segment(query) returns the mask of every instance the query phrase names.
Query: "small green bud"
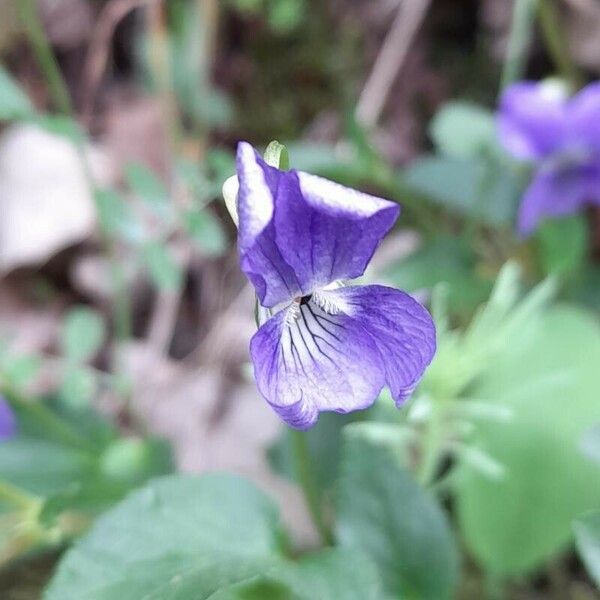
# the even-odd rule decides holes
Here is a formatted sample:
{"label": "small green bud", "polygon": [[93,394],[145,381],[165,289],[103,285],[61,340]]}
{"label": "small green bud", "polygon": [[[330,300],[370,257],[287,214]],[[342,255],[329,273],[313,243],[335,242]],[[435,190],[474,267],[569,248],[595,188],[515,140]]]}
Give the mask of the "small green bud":
{"label": "small green bud", "polygon": [[286,147],[282,144],[275,140],[270,142],[265,151],[264,155],[264,159],[267,164],[282,170],[289,170],[289,155]]}
{"label": "small green bud", "polygon": [[113,479],[124,480],[131,480],[136,478],[139,474],[145,470],[147,459],[147,450],[146,446],[142,440],[134,439],[121,439],[111,443],[101,456],[100,461],[100,465],[101,471],[104,475]]}

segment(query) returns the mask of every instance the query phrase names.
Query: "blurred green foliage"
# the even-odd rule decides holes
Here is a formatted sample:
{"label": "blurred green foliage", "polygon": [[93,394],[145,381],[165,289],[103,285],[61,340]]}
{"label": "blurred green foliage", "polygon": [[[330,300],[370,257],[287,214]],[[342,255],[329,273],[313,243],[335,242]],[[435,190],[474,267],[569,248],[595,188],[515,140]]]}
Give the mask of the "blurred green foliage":
{"label": "blurred green foliage", "polygon": [[148,594],[182,600],[191,597],[285,599],[343,598],[361,600],[381,598],[374,568],[367,558],[359,553],[341,549],[306,555],[296,561],[287,556],[285,539],[275,506],[264,494],[242,479],[227,475],[213,474],[200,477],[180,475],[156,480],[134,494],[99,521],[84,540],[65,555],[44,596],[48,600],[58,598],[65,600],[86,597],[107,598],[117,596],[123,600],[136,600]]}
{"label": "blurred green foliage", "polygon": [[[458,597],[465,580],[476,581],[473,598],[482,598],[519,580],[532,598],[545,592],[533,591],[549,564],[562,561],[575,546],[593,581],[600,581],[600,511],[598,369],[600,362],[600,273],[592,247],[594,237],[586,214],[545,222],[531,239],[521,240],[513,233],[517,209],[530,176],[528,167],[512,162],[497,145],[494,109],[498,70],[479,49],[468,54],[453,39],[434,40],[431,59],[448,71],[462,99],[441,103],[426,129],[431,146],[400,167],[387,158],[383,132],[362,127],[353,116],[358,89],[365,76],[368,42],[364,24],[339,17],[329,3],[306,0],[230,0],[220,3],[173,0],[165,4],[159,26],[136,25],[136,78],[163,108],[169,157],[162,171],[139,161],[122,164],[122,180],[110,187],[96,185],[83,151],[89,135],[74,115],[56,114],[37,107],[8,69],[0,65],[0,122],[33,124],[73,142],[93,192],[99,225],[101,253],[109,264],[110,288],[105,303],[71,304],[63,313],[56,344],[48,355],[19,353],[6,339],[0,342],[0,388],[17,414],[18,434],[0,445],[0,565],[10,568],[17,560],[79,541],[64,553],[44,595],[47,600],[170,599],[442,600]],[[193,257],[215,262],[233,256],[232,226],[218,202],[224,181],[236,172],[232,141],[242,136],[264,146],[272,138],[290,140],[286,146],[273,141],[264,152],[268,163],[309,171],[399,201],[404,208],[401,224],[418,232],[417,245],[407,257],[395,257],[375,276],[430,300],[438,331],[438,353],[409,405],[398,412],[385,390],[375,407],[354,416],[324,415],[306,437],[318,502],[335,537],[332,547],[305,550],[285,531],[272,500],[244,479],[224,474],[159,477],[175,469],[170,446],[148,434],[129,404],[130,383],[119,368],[119,345],[132,337],[130,291],[137,276],[144,279],[158,298],[184,294]],[[536,21],[535,1],[517,2],[503,77],[505,84],[523,75]],[[268,453],[274,471],[301,484],[291,433],[286,430]],[[49,366],[57,381],[52,395],[31,394],[31,383]],[[118,404],[110,419],[94,408],[101,393],[108,393]],[[331,119],[331,132],[303,135],[322,118]],[[216,43],[217,25],[234,40],[225,50]],[[413,107],[414,115],[427,116],[429,108]],[[216,52],[227,58],[214,69]]]}

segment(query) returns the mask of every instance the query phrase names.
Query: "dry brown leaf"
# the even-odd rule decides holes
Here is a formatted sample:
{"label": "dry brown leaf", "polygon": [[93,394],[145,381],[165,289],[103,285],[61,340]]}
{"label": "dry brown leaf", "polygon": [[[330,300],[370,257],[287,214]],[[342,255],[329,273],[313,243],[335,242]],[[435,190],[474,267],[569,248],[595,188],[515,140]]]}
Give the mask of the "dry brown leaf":
{"label": "dry brown leaf", "polygon": [[[95,221],[95,213],[93,199],[80,159],[73,144],[65,138],[48,132],[35,125],[12,125],[0,138],[0,275],[18,267],[42,263],[58,251],[85,238],[92,233]],[[107,160],[97,149],[91,149],[88,154],[89,162],[97,180],[107,182],[110,177]]]}

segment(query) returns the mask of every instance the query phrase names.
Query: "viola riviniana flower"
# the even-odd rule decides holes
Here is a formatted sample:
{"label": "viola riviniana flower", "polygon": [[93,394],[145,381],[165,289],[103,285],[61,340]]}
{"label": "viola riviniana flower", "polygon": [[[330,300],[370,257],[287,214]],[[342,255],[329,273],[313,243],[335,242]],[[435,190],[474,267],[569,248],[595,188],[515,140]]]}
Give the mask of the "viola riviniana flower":
{"label": "viola riviniana flower", "polygon": [[14,435],[16,431],[16,421],[11,408],[5,398],[0,395],[0,441],[8,439]]}
{"label": "viola riviniana flower", "polygon": [[237,153],[239,244],[241,267],[255,288],[261,306],[262,324],[252,339],[250,349],[257,385],[262,395],[285,422],[297,429],[307,429],[316,423],[320,411],[350,412],[370,406],[387,383],[397,405],[401,405],[414,389],[435,352],[435,329],[430,315],[419,303],[407,294],[392,288],[377,285],[343,286],[343,281],[361,276],[379,244],[399,215],[399,207],[394,203],[352,190],[319,177],[294,170],[282,171],[266,164],[248,143],[241,142]]}
{"label": "viola riviniana flower", "polygon": [[542,219],[563,216],[576,212],[586,203],[600,204],[600,83],[591,84],[569,98],[564,88],[555,82],[522,82],[510,86],[502,95],[498,117],[499,138],[504,148],[516,158],[534,162],[536,170],[533,180],[526,192],[521,204],[518,221],[518,230],[523,236],[532,233]]}

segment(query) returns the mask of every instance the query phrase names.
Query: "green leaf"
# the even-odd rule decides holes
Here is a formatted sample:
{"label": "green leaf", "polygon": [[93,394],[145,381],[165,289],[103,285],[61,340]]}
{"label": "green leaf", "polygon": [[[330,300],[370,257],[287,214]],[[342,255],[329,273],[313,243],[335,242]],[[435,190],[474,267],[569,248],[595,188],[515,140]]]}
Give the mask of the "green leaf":
{"label": "green leaf", "polygon": [[580,443],[580,448],[584,456],[594,461],[600,465],[600,423],[596,423],[585,431]]}
{"label": "green leaf", "polygon": [[98,477],[88,478],[73,481],[58,491],[47,496],[40,511],[39,520],[45,527],[52,527],[56,525],[59,518],[66,512],[74,512],[95,515],[121,500],[132,489],[132,485],[127,482],[110,480]]}
{"label": "green leaf", "polygon": [[164,183],[160,180],[150,168],[140,163],[129,163],[125,168],[125,178],[128,185],[140,198],[152,206],[158,207],[163,206],[167,203],[169,195]]}
{"label": "green leaf", "polygon": [[100,189],[95,192],[95,200],[99,219],[102,230],[108,235],[118,237],[133,243],[137,243],[142,239],[143,233],[141,226],[134,218],[122,195],[111,189]]}
{"label": "green leaf", "polygon": [[288,583],[301,600],[383,600],[380,578],[375,566],[368,556],[355,549],[334,548],[301,557],[298,563],[284,567],[277,567],[272,571],[273,575]]}
{"label": "green leaf", "polygon": [[14,355],[11,353],[5,353],[0,351],[0,371],[4,380],[13,388],[18,389],[30,382],[40,370],[42,363],[40,356],[28,355]]}
{"label": "green leaf", "polygon": [[150,241],[145,244],[142,252],[142,256],[149,274],[152,280],[157,287],[164,290],[175,290],[181,285],[183,274],[180,266],[175,261],[166,246],[157,241]]}
{"label": "green leaf", "polygon": [[235,160],[235,156],[230,150],[214,147],[206,151],[205,162],[214,180],[214,184],[218,192],[227,178],[229,178],[235,171],[236,167]]}
{"label": "green leaf", "polygon": [[451,598],[457,581],[457,555],[452,536],[443,512],[432,497],[418,486],[409,473],[400,467],[392,458],[388,450],[350,437],[347,447],[339,491],[337,533],[341,545],[362,550],[378,565],[388,594],[394,597],[418,598],[424,600],[441,600]]}
{"label": "green leaf", "polygon": [[454,311],[463,315],[468,315],[482,302],[487,298],[492,286],[492,281],[485,279],[477,273],[475,258],[471,248],[459,238],[453,238],[440,235],[391,268],[386,275],[396,286],[408,291],[415,291],[434,288],[439,283],[447,283],[447,299],[449,307]]}
{"label": "green leaf", "polygon": [[547,220],[542,223],[536,233],[541,264],[546,274],[568,275],[582,266],[588,251],[589,241],[587,222],[583,215],[573,215],[564,218]]}
{"label": "green leaf", "polygon": [[[217,196],[225,179],[235,171],[235,161],[231,162],[231,157],[225,152],[214,150],[207,154],[205,161],[202,165],[189,159],[179,159],[176,163],[176,171],[179,183],[183,185],[194,200],[195,208],[204,209],[208,202]],[[222,177],[221,170],[225,164],[230,168],[223,173],[227,174]],[[211,176],[207,175],[207,170]]]}
{"label": "green leaf", "polygon": [[15,80],[1,64],[0,66],[0,121],[7,121],[25,119],[31,117],[35,114],[35,110],[29,99]]}
{"label": "green leaf", "polygon": [[291,588],[283,583],[266,576],[256,576],[244,581],[226,587],[209,596],[209,600],[298,600],[299,598],[291,589]]}
{"label": "green leaf", "polygon": [[503,465],[507,476],[497,481],[491,481],[466,468],[456,484],[458,517],[469,551],[488,572],[500,576],[516,576],[537,568],[571,541],[571,522],[578,516],[600,504],[600,480],[597,466],[582,455],[579,446],[583,434],[590,424],[600,420],[600,405],[598,401],[598,366],[600,362],[600,332],[596,318],[582,310],[566,306],[549,310],[527,321],[526,336],[513,328],[509,344],[488,363],[469,391],[472,396],[510,409],[513,415],[510,423],[480,422],[473,444]]}
{"label": "green leaf", "polygon": [[94,457],[106,447],[118,434],[117,429],[109,422],[92,409],[83,409],[79,407],[75,410],[58,397],[45,398],[34,401],[21,398],[10,389],[6,395],[17,416],[20,434],[25,437],[48,441],[74,449]]}
{"label": "green leaf", "polygon": [[138,485],[153,475],[170,473],[173,469],[173,459],[170,447],[166,441],[154,439],[120,438],[111,442],[99,457],[99,471],[105,477],[112,480],[126,481]]}
{"label": "green leaf", "polygon": [[446,104],[436,114],[430,125],[430,134],[438,149],[449,156],[459,158],[472,158],[478,156],[482,151],[493,148],[496,144],[496,136],[494,116],[490,111],[470,102],[454,101]]}
{"label": "green leaf", "polygon": [[116,598],[120,600],[159,599],[183,600],[207,598],[221,588],[261,574],[280,552],[281,544],[278,519],[275,508],[265,496],[245,481],[232,476],[212,474],[201,477],[180,475],[156,480],[134,493],[114,509],[99,519],[89,534],[64,556],[44,596],[45,600],[107,600]]}
{"label": "green leaf", "polygon": [[75,511],[95,514],[118,502],[131,490],[153,476],[165,475],[173,471],[174,465],[170,446],[162,440],[152,439],[143,440],[131,439],[115,439],[99,457],[99,465],[95,461],[91,468],[79,478],[52,495],[45,501],[40,518],[50,526],[60,514],[66,511]]}
{"label": "green leaf", "polygon": [[276,141],[271,141],[265,150],[264,155],[264,159],[267,164],[282,170],[288,170],[290,165],[289,162],[289,157],[287,149],[284,145]]}
{"label": "green leaf", "polygon": [[43,495],[55,493],[76,481],[80,480],[89,471],[91,463],[89,456],[74,449],[51,442],[22,436],[3,441],[0,451],[0,477],[30,492]]}
{"label": "green leaf", "polygon": [[44,595],[45,600],[80,600],[138,600],[142,598],[149,600],[277,600],[282,597],[288,600],[382,600],[376,569],[366,556],[351,550],[331,549],[293,562],[284,555],[283,539],[276,510],[272,502],[248,482],[230,475],[212,474],[202,476],[178,475],[155,480],[132,494],[98,521],[84,539],[65,554]]}
{"label": "green leaf", "polygon": [[600,511],[587,514],[583,517],[576,520],[574,524],[575,539],[577,548],[588,572],[599,588],[600,586]]}
{"label": "green leaf", "polygon": [[512,223],[520,197],[520,186],[515,175],[497,159],[478,160],[436,156],[426,156],[413,162],[405,172],[403,182],[417,192],[440,204],[449,211],[479,220],[493,226],[504,225]]}
{"label": "green leaf", "polygon": [[83,306],[71,309],[67,314],[62,325],[60,341],[63,354],[69,361],[78,362],[84,362],[94,357],[100,348],[104,340],[105,334],[104,320],[95,310]]}
{"label": "green leaf", "polygon": [[61,402],[68,406],[72,410],[82,410],[91,407],[91,401],[97,390],[98,386],[98,382],[95,373],[84,367],[72,366],[67,369],[61,384],[59,392]]}
{"label": "green leaf", "polygon": [[223,229],[219,220],[207,209],[201,210],[194,209],[186,212],[183,216],[184,225],[188,233],[201,250],[212,256],[219,256],[227,249],[227,239]]}

